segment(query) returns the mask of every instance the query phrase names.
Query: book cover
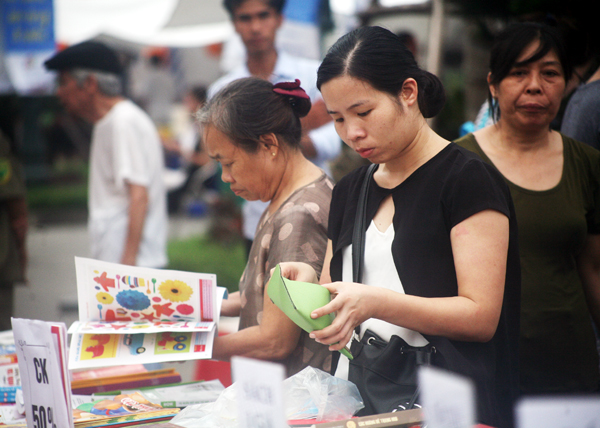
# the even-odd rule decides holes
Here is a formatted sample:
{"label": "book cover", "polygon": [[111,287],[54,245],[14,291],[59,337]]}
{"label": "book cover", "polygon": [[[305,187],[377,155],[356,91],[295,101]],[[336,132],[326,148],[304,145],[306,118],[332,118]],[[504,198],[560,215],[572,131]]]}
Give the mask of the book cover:
{"label": "book cover", "polygon": [[87,403],[83,403],[73,409],[73,418],[75,427],[78,428],[98,426],[109,426],[112,424],[139,421],[160,417],[171,417],[180,411],[178,408],[165,409],[158,404],[149,401],[139,393],[135,392],[130,394],[124,394],[118,395],[112,398],[106,397]]}
{"label": "book cover", "polygon": [[[209,381],[203,381],[189,382],[176,385],[170,385],[162,387],[142,388],[139,391],[144,397],[150,401],[161,404],[164,408],[183,407],[191,405],[216,401],[220,394],[225,389],[219,380],[213,380]],[[133,391],[123,391],[124,394]]]}
{"label": "book cover", "polygon": [[316,423],[311,427],[318,428],[359,428],[363,427],[376,428],[394,428],[392,427],[402,428],[419,427],[423,422],[423,415],[421,409],[413,409],[398,412],[394,412],[353,418],[344,420]]}
{"label": "book cover", "polygon": [[69,356],[69,368],[73,369],[208,358],[212,356],[212,345],[220,310],[220,300],[216,284],[216,275],[160,269],[154,269],[110,263],[86,258],[75,257],[79,318],[68,330],[72,337]]}

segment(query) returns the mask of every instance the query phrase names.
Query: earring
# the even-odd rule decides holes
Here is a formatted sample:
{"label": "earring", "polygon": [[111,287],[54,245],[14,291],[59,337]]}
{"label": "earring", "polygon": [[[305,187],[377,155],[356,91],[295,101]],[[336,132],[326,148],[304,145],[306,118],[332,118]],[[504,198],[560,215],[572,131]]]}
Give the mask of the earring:
{"label": "earring", "polygon": [[276,153],[274,152],[272,152],[272,156],[276,156]]}

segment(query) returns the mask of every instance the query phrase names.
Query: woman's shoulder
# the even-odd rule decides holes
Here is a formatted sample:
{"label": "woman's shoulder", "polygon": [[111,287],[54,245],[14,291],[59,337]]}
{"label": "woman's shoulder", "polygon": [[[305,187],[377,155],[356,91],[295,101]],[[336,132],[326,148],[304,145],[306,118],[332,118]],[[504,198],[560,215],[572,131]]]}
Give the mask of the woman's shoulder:
{"label": "woman's shoulder", "polygon": [[581,142],[561,133],[561,135],[565,149],[570,150],[583,156],[588,157],[594,160],[600,159],[600,151],[597,149],[585,143]]}
{"label": "woman's shoulder", "polygon": [[[445,155],[432,173],[432,176],[437,173],[437,179],[444,183],[444,189],[453,194],[456,189],[485,189],[491,186],[498,189],[504,189],[504,193],[508,193],[508,186],[502,175],[494,166],[475,151],[463,145],[459,145],[458,142],[452,142],[444,153]],[[475,138],[471,135],[462,138],[474,139],[475,142]]]}
{"label": "woman's shoulder", "polygon": [[455,143],[460,146],[466,148],[476,147],[477,145],[476,139],[473,133],[469,133],[453,141]]}
{"label": "woman's shoulder", "polygon": [[351,171],[339,179],[339,180],[335,185],[334,191],[337,192],[341,190],[349,191],[349,189],[353,189],[362,184],[366,176],[367,170],[370,166],[370,165],[363,165]]}
{"label": "woman's shoulder", "polygon": [[448,148],[444,151],[445,155],[440,161],[445,162],[449,165],[447,170],[449,175],[456,174],[461,174],[466,170],[471,171],[479,169],[483,171],[496,170],[487,160],[482,157],[479,146],[473,134],[469,134],[449,144]]}
{"label": "woman's shoulder", "polygon": [[328,216],[332,193],[332,190],[334,186],[332,180],[324,173],[318,179],[300,188],[282,204],[273,218],[275,224],[283,222],[285,223],[298,221],[302,222],[304,217],[315,220],[318,223],[325,223]]}
{"label": "woman's shoulder", "polygon": [[455,145],[459,147],[463,150],[470,152],[469,157],[473,157],[472,154],[475,154],[477,158],[489,163],[477,140],[475,134],[469,133],[453,141]]}
{"label": "woman's shoulder", "polygon": [[332,180],[324,171],[319,177],[310,183],[296,190],[292,196],[288,200],[288,202],[296,202],[304,200],[321,199],[323,198],[330,199],[334,185]]}
{"label": "woman's shoulder", "polygon": [[565,158],[569,160],[576,169],[584,168],[588,168],[596,175],[600,174],[600,151],[597,149],[589,145],[562,134],[563,146],[566,153]]}

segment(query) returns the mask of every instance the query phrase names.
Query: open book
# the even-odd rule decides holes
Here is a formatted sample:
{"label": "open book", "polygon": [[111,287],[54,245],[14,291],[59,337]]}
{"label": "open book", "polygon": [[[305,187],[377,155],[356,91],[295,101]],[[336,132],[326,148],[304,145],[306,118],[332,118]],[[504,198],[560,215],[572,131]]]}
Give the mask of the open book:
{"label": "open book", "polygon": [[69,369],[96,367],[126,364],[141,364],[157,362],[210,358],[216,327],[219,317],[223,288],[217,290],[216,275],[168,270],[135,267],[75,257],[78,295],[79,320],[68,329],[72,337],[69,356]]}

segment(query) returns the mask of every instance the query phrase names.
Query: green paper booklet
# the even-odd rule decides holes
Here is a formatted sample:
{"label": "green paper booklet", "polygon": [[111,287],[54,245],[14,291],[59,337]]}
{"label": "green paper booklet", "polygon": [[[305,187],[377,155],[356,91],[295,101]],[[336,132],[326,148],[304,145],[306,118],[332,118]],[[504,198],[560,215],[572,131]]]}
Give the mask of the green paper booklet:
{"label": "green paper booklet", "polygon": [[[330,292],[324,287],[319,284],[291,280],[283,277],[281,273],[280,265],[277,265],[269,282],[267,290],[268,295],[275,305],[281,309],[291,320],[304,330],[309,333],[315,330],[320,330],[330,325],[333,320],[333,316],[331,314],[314,319],[310,316],[313,310],[324,306],[330,302]],[[346,348],[339,351],[352,360],[352,356]]]}

